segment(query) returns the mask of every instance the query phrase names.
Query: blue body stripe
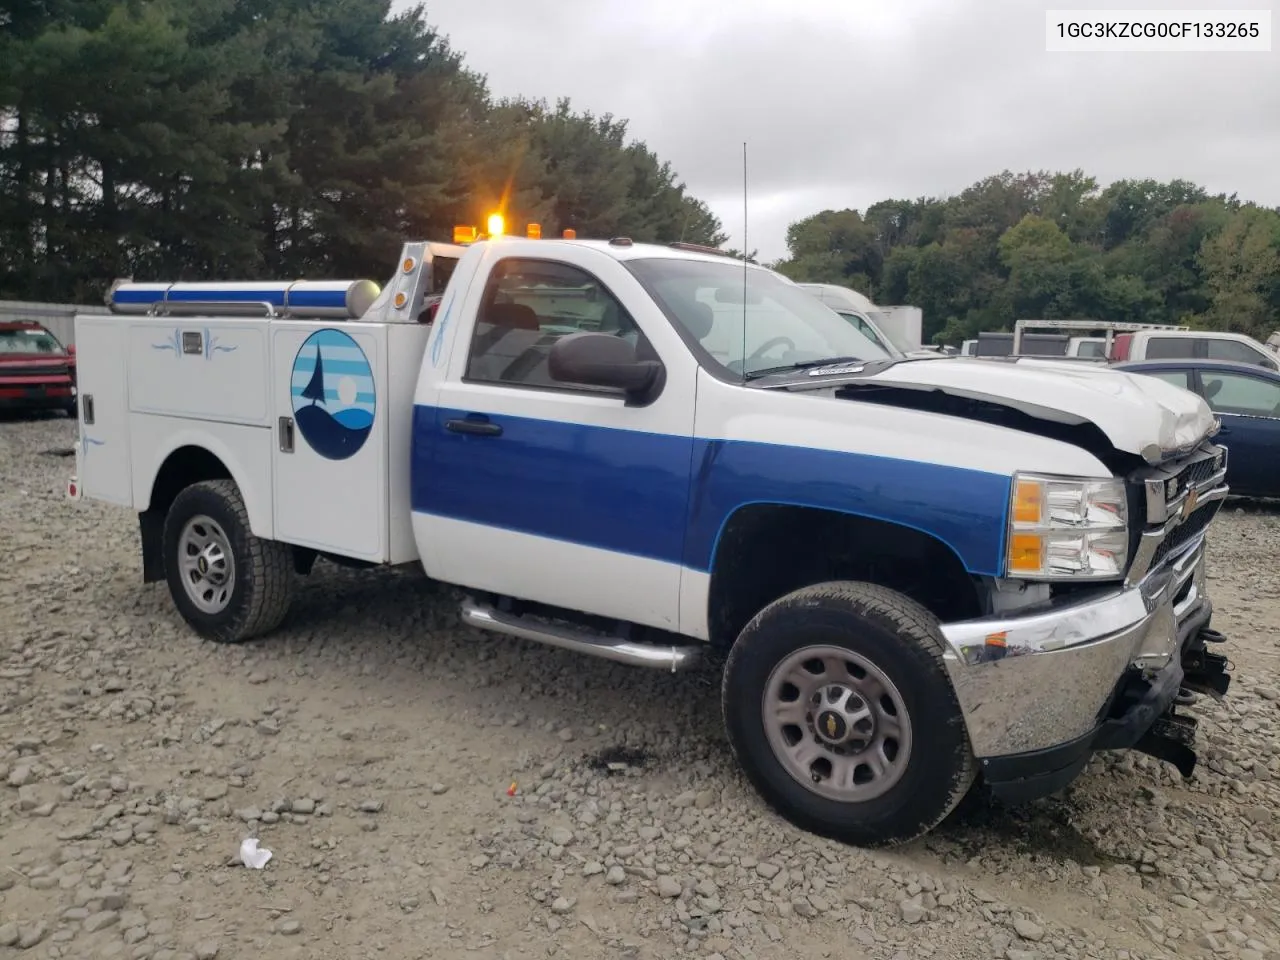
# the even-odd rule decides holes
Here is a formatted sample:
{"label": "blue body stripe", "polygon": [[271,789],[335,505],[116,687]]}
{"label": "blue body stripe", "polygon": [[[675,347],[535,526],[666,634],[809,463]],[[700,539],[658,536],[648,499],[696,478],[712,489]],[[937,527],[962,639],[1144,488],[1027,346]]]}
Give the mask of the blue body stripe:
{"label": "blue body stripe", "polygon": [[825,509],[899,524],[931,535],[951,547],[970,573],[997,576],[1003,562],[1005,518],[1011,482],[1009,477],[975,470],[886,457],[766,443],[698,439],[684,565],[697,570],[711,570],[717,544],[727,521],[739,508],[758,502]]}
{"label": "blue body stripe", "polygon": [[829,509],[897,523],[928,533],[949,546],[972,574],[998,575],[1002,567],[1010,478],[1004,475],[898,459],[775,444],[692,438],[500,415],[493,416],[504,432],[496,438],[446,432],[444,421],[465,418],[468,412],[415,405],[411,469],[411,504],[416,511],[678,564],[700,571],[710,571],[719,537],[729,517],[740,507],[755,503],[773,503]]}

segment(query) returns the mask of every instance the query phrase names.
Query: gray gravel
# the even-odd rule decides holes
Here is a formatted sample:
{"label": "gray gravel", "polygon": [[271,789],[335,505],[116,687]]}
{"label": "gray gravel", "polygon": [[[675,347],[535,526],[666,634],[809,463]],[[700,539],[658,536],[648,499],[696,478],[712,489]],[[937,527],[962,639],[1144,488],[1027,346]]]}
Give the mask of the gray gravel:
{"label": "gray gravel", "polygon": [[[228,648],[198,641],[181,624],[162,585],[141,585],[135,519],[128,510],[62,498],[73,460],[52,454],[75,442],[69,420],[0,421],[0,526],[5,542],[0,609],[0,956],[141,958],[560,957],[878,958],[1205,958],[1280,959],[1280,645],[1280,518],[1252,507],[1227,506],[1210,549],[1217,626],[1229,634],[1236,678],[1226,703],[1200,702],[1201,769],[1185,784],[1172,768],[1135,754],[1100,755],[1068,795],[1007,811],[973,799],[931,837],[893,853],[860,852],[797,831],[767,811],[734,768],[720,730],[714,670],[671,678],[460,628],[452,594],[410,571],[356,573],[318,564],[284,630],[260,642]],[[255,835],[274,857],[261,872],[238,864],[243,837]]]}

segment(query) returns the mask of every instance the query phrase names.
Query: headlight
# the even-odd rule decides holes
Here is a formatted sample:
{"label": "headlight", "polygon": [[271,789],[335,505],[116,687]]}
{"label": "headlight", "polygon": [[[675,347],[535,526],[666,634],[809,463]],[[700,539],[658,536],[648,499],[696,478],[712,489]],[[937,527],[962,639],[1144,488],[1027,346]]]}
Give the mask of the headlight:
{"label": "headlight", "polygon": [[1034,579],[1092,579],[1117,578],[1125,572],[1129,543],[1126,489],[1122,480],[1114,478],[1108,480],[1060,478],[1015,473],[1012,486],[1006,562],[1007,577]]}

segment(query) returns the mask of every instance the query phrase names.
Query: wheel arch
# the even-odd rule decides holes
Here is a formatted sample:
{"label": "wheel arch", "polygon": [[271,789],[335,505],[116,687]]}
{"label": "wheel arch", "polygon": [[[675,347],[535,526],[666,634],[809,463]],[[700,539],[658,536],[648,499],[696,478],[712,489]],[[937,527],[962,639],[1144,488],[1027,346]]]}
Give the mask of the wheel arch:
{"label": "wheel arch", "polygon": [[[153,582],[164,578],[162,539],[164,520],[174,500],[183,489],[205,480],[228,479],[235,483],[244,501],[251,532],[256,536],[271,540],[274,532],[269,486],[255,485],[250,478],[259,473],[227,444],[209,434],[181,431],[153,453],[150,485],[137,492],[135,500],[141,529],[144,582]],[[268,485],[271,471],[265,470]]]}
{"label": "wheel arch", "polygon": [[[771,602],[795,590],[832,580],[859,580],[893,589],[918,602],[942,622],[980,615],[983,603],[978,579],[966,567],[957,550],[935,535],[907,524],[826,508],[762,501],[740,505],[725,519],[714,545],[705,607],[707,638],[718,649],[728,649],[752,617]],[[858,549],[864,544],[875,544],[872,551]]]}

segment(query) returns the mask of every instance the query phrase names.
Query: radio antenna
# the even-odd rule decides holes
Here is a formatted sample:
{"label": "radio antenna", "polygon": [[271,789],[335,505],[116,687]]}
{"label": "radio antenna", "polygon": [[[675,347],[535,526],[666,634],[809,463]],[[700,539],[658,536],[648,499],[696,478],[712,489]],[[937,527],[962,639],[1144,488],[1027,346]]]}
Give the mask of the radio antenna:
{"label": "radio antenna", "polygon": [[743,264],[743,359],[741,372],[744,385],[747,376],[746,365],[747,328],[748,249],[748,194],[747,171],[747,144],[744,140],[743,145],[743,247],[741,253]]}

